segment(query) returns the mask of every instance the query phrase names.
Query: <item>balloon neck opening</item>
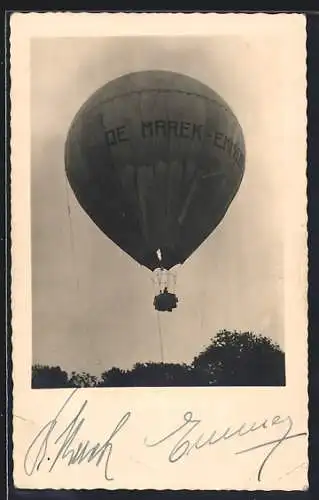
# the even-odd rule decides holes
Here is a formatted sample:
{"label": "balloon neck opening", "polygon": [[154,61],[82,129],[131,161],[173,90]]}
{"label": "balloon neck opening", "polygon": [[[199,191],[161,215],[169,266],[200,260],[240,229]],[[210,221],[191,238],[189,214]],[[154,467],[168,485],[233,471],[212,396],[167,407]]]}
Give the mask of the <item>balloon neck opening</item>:
{"label": "balloon neck opening", "polygon": [[147,267],[153,271],[156,269],[169,270],[176,265],[182,263],[177,251],[172,248],[165,247],[150,252],[142,256],[141,262]]}

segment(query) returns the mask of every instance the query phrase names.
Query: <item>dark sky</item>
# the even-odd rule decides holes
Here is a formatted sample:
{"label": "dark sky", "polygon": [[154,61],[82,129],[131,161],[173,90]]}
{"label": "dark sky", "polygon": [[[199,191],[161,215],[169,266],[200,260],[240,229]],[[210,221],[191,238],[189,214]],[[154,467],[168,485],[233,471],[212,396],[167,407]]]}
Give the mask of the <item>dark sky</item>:
{"label": "dark sky", "polygon": [[[246,140],[247,158],[246,171],[242,185],[225,218],[218,228],[177,272],[177,292],[181,303],[174,313],[160,316],[166,361],[190,361],[209,341],[219,329],[251,330],[267,335],[284,347],[283,288],[283,188],[285,180],[282,167],[287,158],[290,138],[282,132],[287,129],[285,110],[289,104],[289,82],[285,77],[285,53],[274,38],[250,37],[182,38],[131,38],[33,39],[31,56],[32,130],[32,190],[33,362],[60,366],[68,371],[81,369],[96,375],[113,366],[128,368],[138,361],[160,360],[157,316],[152,304],[154,292],[150,271],[138,265],[102,234],[79,206],[66,182],[64,171],[64,143],[69,124],[81,104],[99,87],[108,81],[127,72],[149,69],[171,70],[187,74],[211,86],[230,104],[242,125]],[[67,211],[67,195],[70,199],[72,228]],[[71,245],[71,228],[73,232],[74,250]]]}

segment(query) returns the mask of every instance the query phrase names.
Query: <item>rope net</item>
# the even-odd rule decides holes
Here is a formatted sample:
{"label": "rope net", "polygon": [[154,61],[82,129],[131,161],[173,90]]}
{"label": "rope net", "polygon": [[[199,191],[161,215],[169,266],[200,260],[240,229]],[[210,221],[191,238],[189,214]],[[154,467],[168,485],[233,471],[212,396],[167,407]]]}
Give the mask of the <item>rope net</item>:
{"label": "rope net", "polygon": [[152,281],[154,285],[155,289],[155,295],[163,292],[165,288],[171,293],[175,293],[176,289],[177,273],[173,271],[169,271],[164,269],[158,268],[153,273]]}

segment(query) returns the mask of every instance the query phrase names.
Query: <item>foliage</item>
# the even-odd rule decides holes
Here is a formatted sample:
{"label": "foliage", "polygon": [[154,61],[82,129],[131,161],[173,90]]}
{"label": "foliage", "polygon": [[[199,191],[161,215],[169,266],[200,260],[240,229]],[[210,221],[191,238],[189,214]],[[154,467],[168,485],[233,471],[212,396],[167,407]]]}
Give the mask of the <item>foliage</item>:
{"label": "foliage", "polygon": [[95,376],[90,375],[90,374],[85,372],[77,373],[73,371],[69,380],[68,385],[70,387],[78,388],[83,387],[96,387],[98,383],[98,378]]}
{"label": "foliage", "polygon": [[114,367],[109,370],[102,373],[101,377],[101,381],[99,385],[101,387],[118,387],[129,386],[131,385],[126,383],[128,376],[127,378],[127,373],[126,371],[116,367]]}
{"label": "foliage", "polygon": [[279,346],[266,337],[262,336],[258,336],[250,332],[231,332],[224,330],[217,333],[216,337],[211,339],[211,343],[207,348],[194,358],[193,367],[197,371],[198,377],[203,379],[204,385],[235,386],[273,386],[285,384],[285,362],[284,355]]}
{"label": "foliage", "polygon": [[90,387],[129,387],[140,386],[144,387],[173,386],[276,386],[285,385],[285,355],[277,344],[272,342],[269,338],[249,332],[242,332],[222,330],[213,338],[208,346],[194,358],[192,364],[164,363],[149,362],[145,363],[136,363],[130,371],[114,367],[102,373],[100,379],[85,372],[80,373],[72,372],[70,377],[59,367],[52,367],[37,365],[32,366],[32,388]]}
{"label": "foliage", "polygon": [[68,377],[67,372],[63,371],[59,366],[51,367],[37,364],[32,367],[32,388],[48,388],[46,389],[66,387],[68,386]]}

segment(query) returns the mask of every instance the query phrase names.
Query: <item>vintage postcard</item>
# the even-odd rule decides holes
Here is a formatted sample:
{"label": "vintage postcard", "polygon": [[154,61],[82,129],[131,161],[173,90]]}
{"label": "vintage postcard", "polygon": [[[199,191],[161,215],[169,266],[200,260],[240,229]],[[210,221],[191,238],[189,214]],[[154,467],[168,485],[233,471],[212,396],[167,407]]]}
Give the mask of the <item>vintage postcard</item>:
{"label": "vintage postcard", "polygon": [[11,98],[12,266],[13,417],[14,483],[18,488],[39,489],[303,490],[308,488],[307,305],[306,93],[306,43],[305,16],[297,14],[164,14],[14,13],[10,21]]}

